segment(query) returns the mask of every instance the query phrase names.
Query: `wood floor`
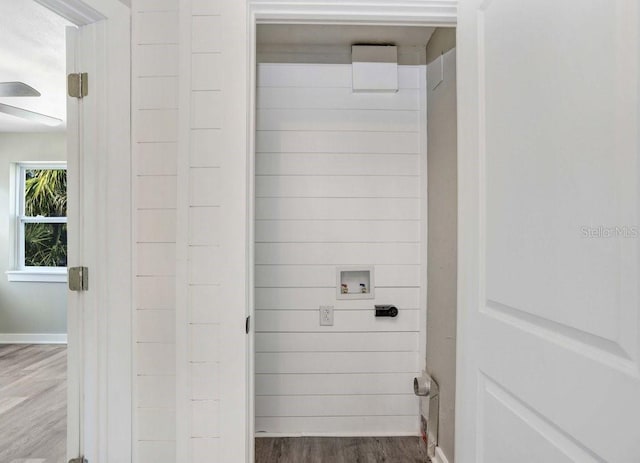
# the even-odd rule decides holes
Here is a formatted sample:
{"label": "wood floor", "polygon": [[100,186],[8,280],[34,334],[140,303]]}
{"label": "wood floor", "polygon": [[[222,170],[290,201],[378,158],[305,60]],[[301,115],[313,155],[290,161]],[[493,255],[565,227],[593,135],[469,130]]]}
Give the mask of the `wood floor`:
{"label": "wood floor", "polygon": [[[66,347],[55,345],[0,345],[0,463],[65,463],[66,431]],[[415,437],[340,438],[303,437],[299,438],[256,438],[256,463],[427,463],[426,450],[420,439]]]}
{"label": "wood floor", "polygon": [[64,463],[66,454],[66,346],[52,345],[0,345],[0,463]]}
{"label": "wood floor", "polygon": [[412,463],[423,463],[427,462],[426,448],[419,437],[365,437],[343,438],[321,437],[301,437],[299,438],[256,438],[256,463]]}

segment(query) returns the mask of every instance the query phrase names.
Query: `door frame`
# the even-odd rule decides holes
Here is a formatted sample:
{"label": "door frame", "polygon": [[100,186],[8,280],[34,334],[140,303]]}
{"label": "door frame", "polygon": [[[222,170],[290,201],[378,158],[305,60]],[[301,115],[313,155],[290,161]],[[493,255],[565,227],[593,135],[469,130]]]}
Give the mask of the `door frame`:
{"label": "door frame", "polygon": [[[279,1],[248,0],[247,44],[248,48],[247,59],[247,114],[248,118],[247,149],[247,175],[246,179],[247,203],[247,271],[248,279],[246,287],[247,313],[251,320],[255,320],[254,276],[255,262],[255,153],[257,61],[256,43],[257,33],[257,25],[262,24],[355,25],[457,27],[457,0],[447,0],[443,1],[431,0],[399,4],[391,0],[384,1],[360,0],[346,4],[338,0],[327,1],[320,4],[307,2],[295,3]],[[250,329],[247,339],[247,426],[246,447],[247,463],[253,463],[255,459],[255,357],[254,330]]]}
{"label": "door frame", "polygon": [[[131,137],[130,60],[131,50],[130,9],[118,0],[34,0],[79,27],[95,23],[99,28],[95,46],[96,68],[100,70],[100,78],[89,78],[89,93],[96,96],[83,115],[92,123],[91,132],[95,134],[95,168],[88,180],[97,186],[81,221],[92,226],[81,226],[79,238],[85,240],[84,250],[89,251],[90,279],[85,303],[82,296],[68,298],[68,370],[67,451],[70,458],[79,456],[75,447],[91,462],[132,461],[132,279],[133,271],[132,248]],[[82,163],[83,153],[68,142],[68,154]],[[80,111],[68,115],[69,126],[78,127]],[[78,256],[80,251],[80,240],[68,243]],[[87,265],[87,261],[69,263],[73,265]],[[88,236],[92,229],[98,232],[95,236]],[[109,233],[103,231],[108,223]]]}

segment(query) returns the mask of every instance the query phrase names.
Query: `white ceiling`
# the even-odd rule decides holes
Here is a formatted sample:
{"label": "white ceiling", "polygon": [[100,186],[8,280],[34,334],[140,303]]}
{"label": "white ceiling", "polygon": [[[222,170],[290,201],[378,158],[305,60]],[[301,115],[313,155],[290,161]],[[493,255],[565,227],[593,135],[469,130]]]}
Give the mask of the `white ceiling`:
{"label": "white ceiling", "polygon": [[0,103],[15,106],[61,119],[65,122],[55,128],[0,113],[0,132],[36,132],[65,130],[66,124],[66,62],[65,27],[72,24],[32,0],[0,0],[0,82],[22,81],[42,93],[40,97],[0,97]]}

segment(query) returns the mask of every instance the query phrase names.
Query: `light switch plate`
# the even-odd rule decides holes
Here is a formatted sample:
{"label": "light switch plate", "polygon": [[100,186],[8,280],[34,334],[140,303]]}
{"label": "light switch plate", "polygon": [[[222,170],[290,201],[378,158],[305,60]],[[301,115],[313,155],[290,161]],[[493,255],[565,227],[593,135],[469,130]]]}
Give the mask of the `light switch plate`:
{"label": "light switch plate", "polygon": [[334,306],[321,306],[319,311],[320,315],[320,326],[334,326]]}

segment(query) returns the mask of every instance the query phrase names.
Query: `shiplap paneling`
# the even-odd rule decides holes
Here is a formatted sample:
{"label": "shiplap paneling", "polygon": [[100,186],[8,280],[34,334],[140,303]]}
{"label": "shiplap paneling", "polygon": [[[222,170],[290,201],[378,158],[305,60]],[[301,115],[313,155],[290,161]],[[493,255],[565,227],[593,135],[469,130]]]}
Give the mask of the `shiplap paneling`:
{"label": "shiplap paneling", "polygon": [[256,374],[256,391],[265,396],[282,395],[290,396],[295,395],[358,395],[413,394],[413,373],[399,373],[348,373],[336,375],[316,374]]}
{"label": "shiplap paneling", "polygon": [[418,349],[418,338],[417,333],[386,332],[378,333],[365,332],[359,333],[266,333],[256,333],[255,340],[255,346],[256,352],[349,352],[364,352],[368,351],[377,352],[383,346],[389,351],[409,352]]}
{"label": "shiplap paneling", "polygon": [[136,246],[135,259],[136,278],[134,286],[136,309],[134,320],[134,334],[136,345],[134,392],[134,461],[141,463],[149,461],[165,463],[174,463],[176,459],[176,380],[175,318],[176,200],[176,183],[178,147],[178,2],[174,0],[151,2],[147,0],[133,0],[132,99],[134,195],[134,225]]}
{"label": "shiplap paneling", "polygon": [[135,13],[136,27],[136,43],[140,45],[145,44],[177,44],[178,40],[178,11],[140,11]]}
{"label": "shiplap paneling", "polygon": [[299,310],[318,310],[318,306],[322,305],[328,300],[332,301],[336,309],[370,310],[374,304],[385,304],[392,303],[403,309],[418,309],[420,302],[420,288],[396,288],[392,287],[376,288],[375,299],[334,300],[337,292],[334,284],[332,288],[294,288],[255,288],[256,310],[284,310],[288,309]]}
{"label": "shiplap paneling", "polygon": [[[420,263],[420,245],[416,243],[398,243],[394,242],[388,243],[335,243],[331,242],[325,243],[318,242],[314,243],[257,243],[255,247],[255,264],[272,264],[276,262],[281,265],[294,264],[326,264],[349,265],[384,264],[407,265]],[[378,226],[393,226],[394,221],[391,221]]]}
{"label": "shiplap paneling", "polygon": [[325,176],[314,175],[284,176],[270,175],[272,176],[256,176],[256,197],[305,197],[309,198],[320,197],[324,198],[391,197],[419,198],[420,194],[420,176],[361,176],[355,175],[347,176],[343,175]]}
{"label": "shiplap paneling", "polygon": [[[139,44],[134,46],[133,54],[134,58],[133,63],[133,73],[139,77],[155,77],[178,76],[178,44],[153,44],[141,45]],[[134,17],[133,28],[134,36],[137,28]],[[136,139],[138,134],[136,132]]]}
{"label": "shiplap paneling", "polygon": [[[352,94],[350,65],[262,64],[258,68],[256,166],[255,281],[256,431],[285,434],[324,434],[415,433],[418,429],[418,404],[412,392],[412,378],[421,367],[420,353],[421,325],[421,256],[422,146],[424,110],[420,86],[423,67],[400,67],[400,91],[395,94]],[[336,300],[336,265],[375,265],[375,299]],[[373,317],[374,304],[395,304],[401,311],[396,319]],[[334,326],[319,326],[319,305],[334,305]]]}
{"label": "shiplap paneling", "polygon": [[146,143],[137,143],[135,153],[134,152],[137,175],[176,175],[176,164],[177,142],[148,142]]}
{"label": "shiplap paneling", "polygon": [[[335,288],[336,280],[336,271],[334,265],[263,265],[256,265],[255,272],[255,287],[301,287],[312,288],[316,287],[329,288]],[[376,265],[375,272],[376,288],[383,287],[420,287],[420,265]]]}
{"label": "shiplap paneling", "polygon": [[176,451],[174,440],[162,441],[155,440],[153,441],[138,441],[136,448],[137,456],[137,460],[140,462],[168,463],[174,463]]}
{"label": "shiplap paneling", "polygon": [[[420,310],[399,308],[399,314],[396,318],[383,317],[375,318],[372,313],[362,310],[348,310],[342,309],[334,311],[334,326],[319,326],[319,312],[307,310],[257,310],[255,314],[256,322],[256,329],[260,332],[384,332],[392,331],[401,332],[419,332]],[[328,300],[327,304],[332,303]]]}
{"label": "shiplap paneling", "polygon": [[292,435],[292,429],[306,429],[305,434],[316,435],[342,436],[367,434],[390,435],[416,435],[419,425],[417,416],[365,416],[337,417],[333,416],[313,417],[256,417],[255,429],[258,436],[262,433]]}
{"label": "shiplap paneling", "polygon": [[420,110],[418,89],[401,89],[393,95],[385,96],[369,93],[354,93],[351,88],[319,88],[261,87],[260,92],[257,96],[257,106],[263,109],[306,109],[310,108],[321,109],[351,109],[360,110],[364,109],[379,110]]}
{"label": "shiplap paneling", "polygon": [[143,176],[138,176],[135,182],[137,209],[174,209],[176,206],[176,177],[173,175],[147,175]]}
{"label": "shiplap paneling", "polygon": [[220,438],[211,438],[195,437],[191,439],[192,463],[210,463],[219,461],[220,443]]}
{"label": "shiplap paneling", "polygon": [[[136,359],[138,375],[149,375],[170,376],[175,374],[175,345],[167,343],[149,343],[139,342],[137,345],[137,352]],[[167,380],[173,380],[171,377]]]}
{"label": "shiplap paneling", "polygon": [[175,301],[175,284],[173,276],[149,276],[145,277],[138,277],[136,280],[136,307],[139,309],[170,309],[174,307]]}
{"label": "shiplap paneling", "polygon": [[343,416],[387,416],[391,414],[403,416],[415,416],[415,410],[418,405],[417,398],[414,394],[395,395],[388,394],[384,395],[363,395],[350,395],[328,396],[324,395],[312,396],[260,396],[256,398],[256,414],[265,417],[273,417],[280,416],[285,417],[330,416],[334,417]]}
{"label": "shiplap paneling", "polygon": [[420,216],[420,200],[410,198],[277,198],[256,198],[256,220],[386,220],[390,221],[407,220],[418,220]]}
{"label": "shiplap paneling", "polygon": [[143,408],[159,408],[166,407],[171,404],[175,403],[175,384],[171,381],[167,381],[167,378],[160,376],[138,376],[137,381],[138,385],[137,390],[137,397],[138,405]]}
{"label": "shiplap paneling", "polygon": [[154,309],[152,310],[137,310],[137,330],[139,342],[156,343],[175,343],[175,314],[173,310],[160,310]]}
{"label": "shiplap paneling", "polygon": [[140,86],[137,101],[139,109],[176,109],[178,106],[178,98],[177,77],[139,77]]}
{"label": "shiplap paneling", "polygon": [[189,164],[191,168],[198,167],[219,167],[220,163],[221,153],[214,148],[220,144],[221,134],[220,129],[211,128],[207,129],[191,130],[190,135],[190,142]]}
{"label": "shiplap paneling", "polygon": [[401,110],[388,110],[384,111],[349,109],[257,109],[256,114],[258,131],[351,131],[374,132],[415,132],[419,130],[420,116],[419,111]]}
{"label": "shiplap paneling", "polygon": [[318,131],[287,131],[283,133],[276,131],[260,131],[256,133],[256,149],[258,153],[305,153],[386,154],[390,153],[403,154],[420,154],[420,138],[417,133],[397,132],[337,131]]}
{"label": "shiplap paneling", "polygon": [[137,242],[165,242],[174,243],[176,239],[175,229],[176,217],[176,211],[172,209],[151,209],[147,210],[137,210],[136,217],[138,226],[136,232],[136,238]]}
{"label": "shiplap paneling", "polygon": [[282,374],[317,373],[331,374],[352,373],[405,373],[414,369],[417,361],[418,352],[377,352],[373,354],[368,352],[314,352],[310,353],[286,352],[284,353],[256,353],[256,373],[278,373]]}
{"label": "shiplap paneling", "polygon": [[317,175],[352,175],[362,176],[366,175],[387,176],[401,175],[400,176],[414,175],[420,169],[420,157],[416,155],[407,155],[393,154],[393,163],[389,159],[389,154],[348,154],[342,153],[338,154],[324,153],[259,153],[256,157],[256,175],[307,175],[310,171]]}
{"label": "shiplap paneling", "polygon": [[[352,88],[352,76],[351,65],[337,64],[302,64],[274,63],[272,64],[259,64],[257,71],[257,82],[258,88],[269,87],[330,88]],[[398,83],[399,89],[419,89],[421,85],[421,66],[398,66]],[[393,94],[383,94],[381,99],[383,100]]]}
{"label": "shiplap paneling", "polygon": [[175,439],[176,417],[175,410],[163,408],[140,408],[138,411],[138,421],[140,426],[139,435],[139,440],[144,441],[166,441]]}
{"label": "shiplap paneling", "polygon": [[395,220],[393,227],[387,226],[382,226],[379,222],[362,220],[358,221],[297,221],[261,220],[256,222],[255,231],[255,239],[257,243],[267,242],[271,243],[304,242],[333,242],[352,243],[364,242],[368,243],[375,242],[420,242],[420,222],[416,220],[410,221]]}

